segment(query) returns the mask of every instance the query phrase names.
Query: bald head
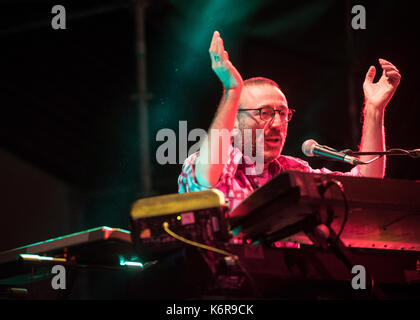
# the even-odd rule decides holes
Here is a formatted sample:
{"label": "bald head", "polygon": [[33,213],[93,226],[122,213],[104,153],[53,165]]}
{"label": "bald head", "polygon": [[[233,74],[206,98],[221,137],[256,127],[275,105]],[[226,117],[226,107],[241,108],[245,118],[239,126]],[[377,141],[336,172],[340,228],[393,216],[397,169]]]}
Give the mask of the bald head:
{"label": "bald head", "polygon": [[239,109],[246,109],[252,107],[257,107],[257,105],[263,104],[265,99],[264,100],[263,94],[267,99],[267,94],[270,95],[270,100],[277,99],[282,102],[280,104],[287,106],[287,101],[285,96],[279,87],[277,83],[270,79],[262,77],[254,77],[244,81],[244,86],[241,95],[239,103]]}

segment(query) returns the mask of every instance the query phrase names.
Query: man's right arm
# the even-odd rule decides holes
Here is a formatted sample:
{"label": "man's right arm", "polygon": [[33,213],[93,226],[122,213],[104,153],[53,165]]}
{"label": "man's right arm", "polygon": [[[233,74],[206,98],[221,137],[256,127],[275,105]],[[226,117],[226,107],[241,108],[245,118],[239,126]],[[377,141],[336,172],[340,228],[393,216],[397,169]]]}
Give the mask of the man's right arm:
{"label": "man's right arm", "polygon": [[[222,82],[224,89],[223,95],[207,135],[200,149],[195,168],[196,178],[199,183],[204,186],[211,187],[217,184],[224,167],[224,160],[227,156],[228,148],[223,148],[223,136],[219,133],[223,130],[230,133],[233,129],[239,105],[239,101],[243,86],[243,80],[239,73],[229,60],[228,54],[224,49],[223,42],[218,31],[215,30],[209,50],[213,70]],[[218,159],[213,158],[211,153],[218,154]],[[217,137],[211,135],[216,133]]]}

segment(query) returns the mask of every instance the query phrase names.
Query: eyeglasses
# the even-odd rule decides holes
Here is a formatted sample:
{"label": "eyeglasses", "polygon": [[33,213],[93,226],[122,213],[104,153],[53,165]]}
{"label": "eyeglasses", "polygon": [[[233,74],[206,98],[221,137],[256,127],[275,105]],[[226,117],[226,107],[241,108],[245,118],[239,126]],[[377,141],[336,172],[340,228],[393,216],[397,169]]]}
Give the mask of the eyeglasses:
{"label": "eyeglasses", "polygon": [[247,111],[258,110],[259,112],[260,119],[263,121],[270,121],[274,118],[275,112],[279,112],[280,118],[283,122],[289,122],[296,111],[293,109],[288,108],[284,108],[280,110],[275,110],[273,107],[269,106],[265,106],[257,109],[241,109],[237,111],[239,112],[243,112]]}

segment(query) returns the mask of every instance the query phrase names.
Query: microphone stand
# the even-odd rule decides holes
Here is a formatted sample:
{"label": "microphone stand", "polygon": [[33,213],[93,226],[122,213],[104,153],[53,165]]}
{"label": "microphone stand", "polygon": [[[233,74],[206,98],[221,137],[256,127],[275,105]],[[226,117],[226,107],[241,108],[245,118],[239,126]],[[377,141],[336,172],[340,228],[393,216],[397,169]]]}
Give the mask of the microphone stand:
{"label": "microphone stand", "polygon": [[339,151],[341,152],[351,156],[368,155],[381,155],[379,156],[388,155],[405,155],[409,156],[413,158],[419,158],[420,156],[420,149],[409,150],[397,149],[389,149],[388,151],[380,152],[357,152],[347,149],[348,150]]}
{"label": "microphone stand", "polygon": [[395,149],[390,149],[386,151],[376,152],[358,152],[348,149],[340,151],[342,153],[351,156],[373,155],[379,156],[378,157],[366,163],[367,164],[373,161],[378,159],[383,156],[387,155],[389,156],[402,155],[409,156],[413,158],[420,158],[420,149],[408,150],[393,148]]}

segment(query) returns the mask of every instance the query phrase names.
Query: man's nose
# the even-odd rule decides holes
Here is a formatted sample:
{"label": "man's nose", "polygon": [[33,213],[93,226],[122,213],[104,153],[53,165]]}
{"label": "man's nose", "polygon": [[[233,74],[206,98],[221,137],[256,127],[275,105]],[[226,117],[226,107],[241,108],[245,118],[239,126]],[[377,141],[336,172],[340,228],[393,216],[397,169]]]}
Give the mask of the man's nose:
{"label": "man's nose", "polygon": [[285,126],[286,122],[282,120],[279,112],[275,112],[273,117],[270,121],[270,122],[269,126],[272,127],[281,128]]}

